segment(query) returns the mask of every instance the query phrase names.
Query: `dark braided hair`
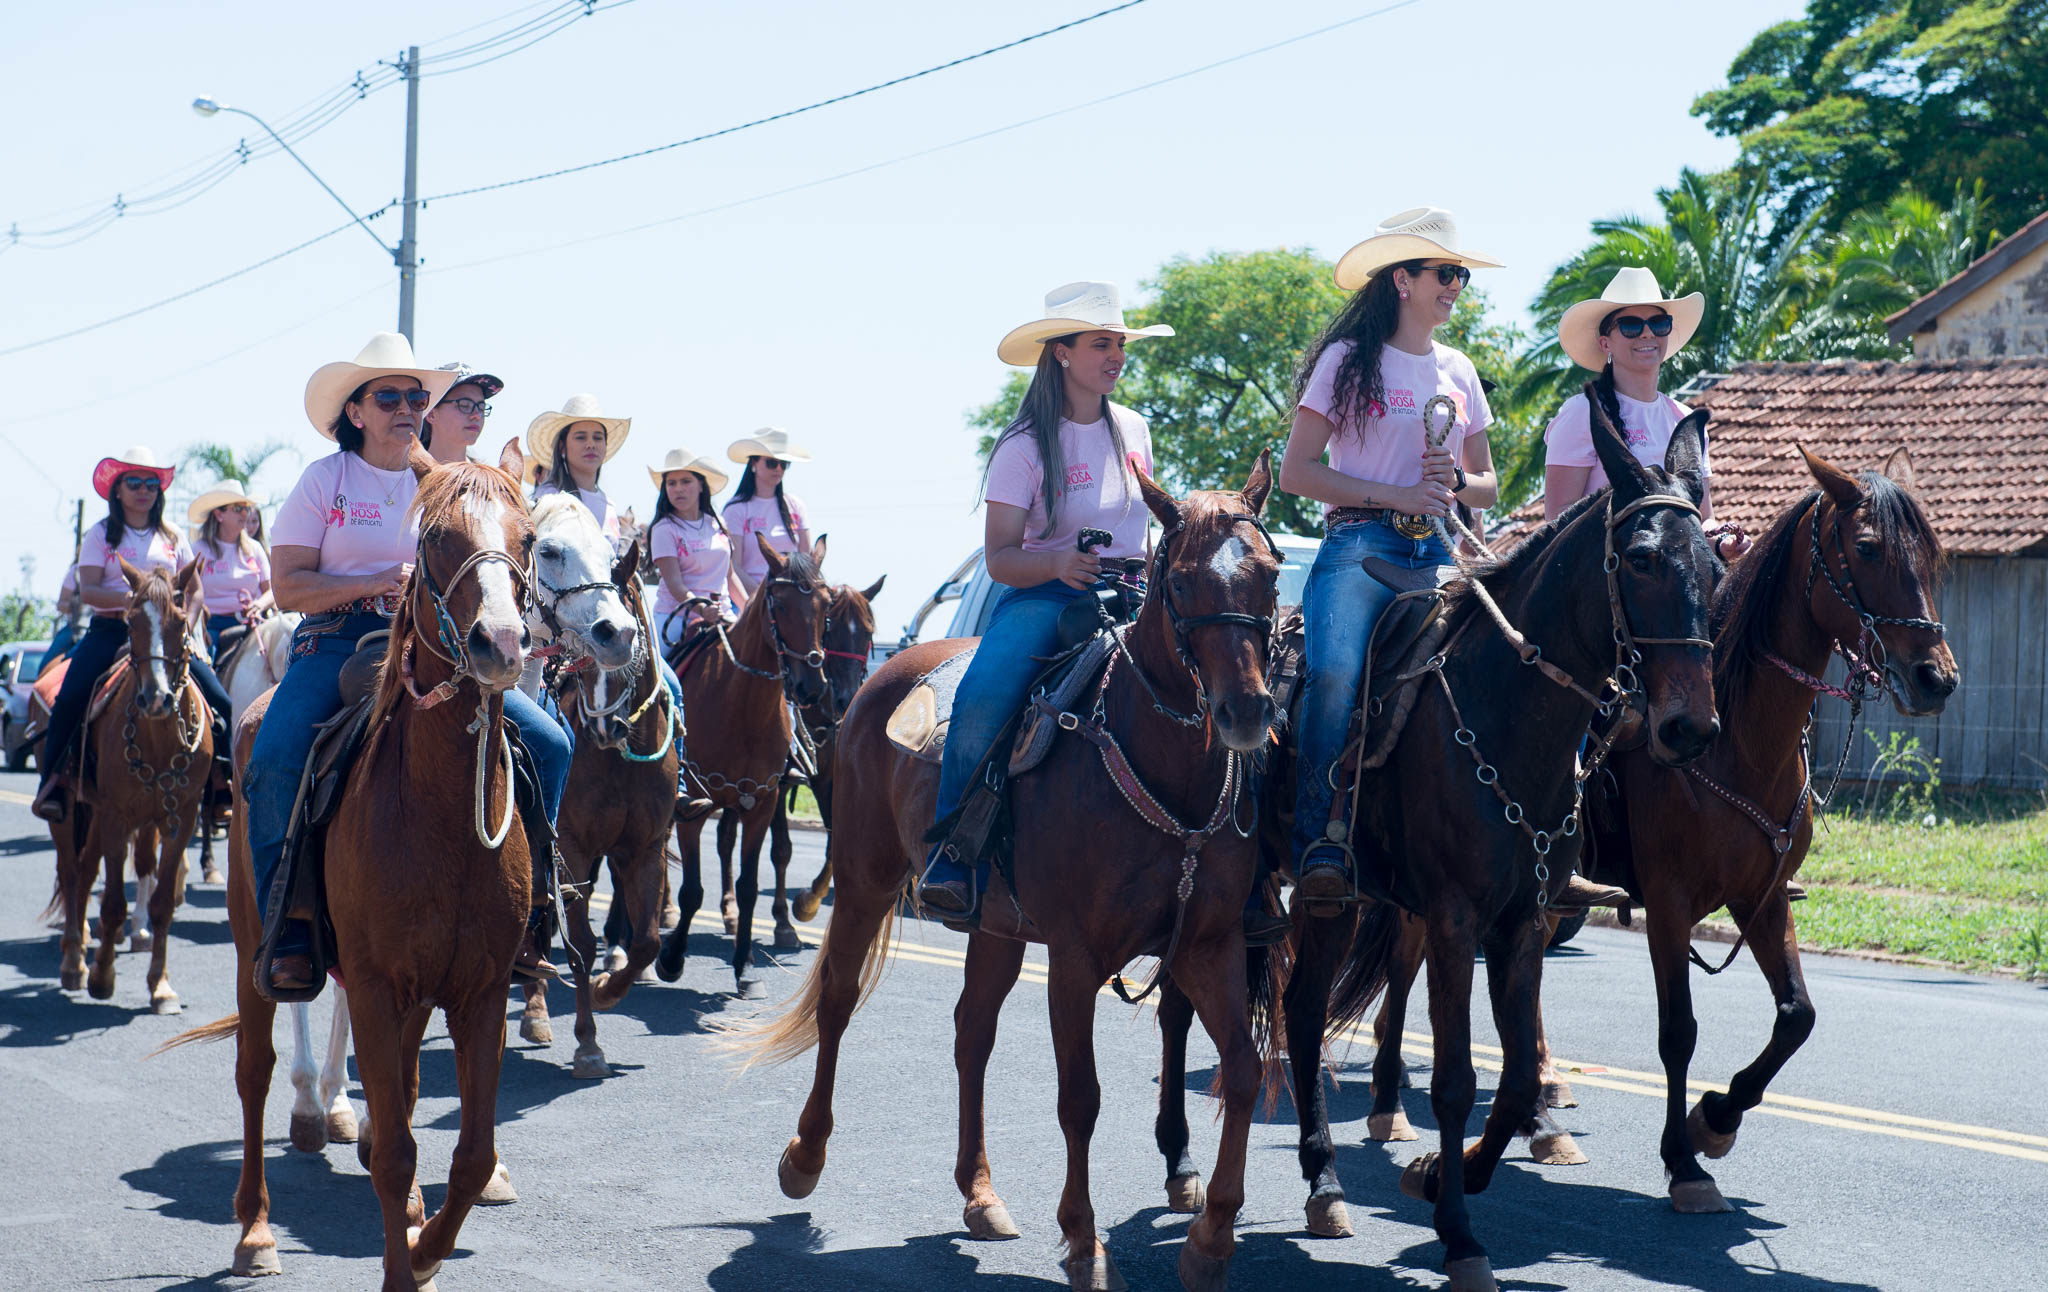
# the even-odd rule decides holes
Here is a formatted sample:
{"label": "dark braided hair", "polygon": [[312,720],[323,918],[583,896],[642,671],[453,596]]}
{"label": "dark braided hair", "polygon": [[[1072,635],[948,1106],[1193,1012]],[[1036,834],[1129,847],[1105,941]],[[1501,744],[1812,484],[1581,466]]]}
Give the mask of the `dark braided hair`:
{"label": "dark braided hair", "polygon": [[1422,272],[1422,261],[1414,260],[1391,266],[1373,275],[1350,299],[1306,352],[1295,382],[1294,402],[1299,405],[1322,355],[1334,342],[1351,341],[1352,347],[1341,362],[1333,386],[1332,420],[1338,423],[1340,435],[1345,423],[1382,415],[1384,411],[1384,386],[1381,371],[1381,353],[1398,326],[1399,300],[1392,273],[1399,268],[1413,276]]}
{"label": "dark braided hair", "polygon": [[[1610,357],[1592,384],[1592,392],[1612,425],[1619,431],[1623,429],[1623,421],[1613,374],[1613,363]],[[1604,316],[1599,325],[1598,334],[1604,337],[1611,332],[1622,310],[1616,309]]]}

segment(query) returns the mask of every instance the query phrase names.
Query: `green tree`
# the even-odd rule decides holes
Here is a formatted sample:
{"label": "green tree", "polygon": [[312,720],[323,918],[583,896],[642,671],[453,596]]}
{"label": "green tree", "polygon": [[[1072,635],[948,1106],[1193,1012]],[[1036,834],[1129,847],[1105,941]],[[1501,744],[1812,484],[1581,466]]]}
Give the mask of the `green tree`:
{"label": "green tree", "polygon": [[297,452],[286,441],[273,440],[239,453],[232,445],[215,442],[198,442],[186,447],[182,454],[180,466],[190,468],[201,468],[210,472],[216,482],[233,478],[249,488],[256,472],[271,458],[281,452]]}
{"label": "green tree", "polygon": [[1880,207],[1852,214],[1840,233],[1825,239],[1801,271],[1809,278],[1814,304],[1787,335],[1787,346],[1811,358],[1908,358],[1911,343],[1892,344],[1884,320],[1957,274],[1985,249],[1982,182],[1967,191],[1959,187],[1947,208],[1908,188]]}
{"label": "green tree", "polygon": [[48,639],[54,630],[54,618],[42,600],[24,592],[11,592],[0,596],[0,642]]}
{"label": "green tree", "polygon": [[1837,231],[1858,211],[1879,207],[1908,185],[1924,193],[1942,193],[1984,182],[1987,225],[2010,232],[2048,207],[2048,0],[1809,0],[1805,17],[1760,32],[1731,64],[1727,85],[1699,96],[1691,109],[1715,132],[1742,140],[1744,167],[1763,170],[1793,219],[1820,212],[1824,228]]}

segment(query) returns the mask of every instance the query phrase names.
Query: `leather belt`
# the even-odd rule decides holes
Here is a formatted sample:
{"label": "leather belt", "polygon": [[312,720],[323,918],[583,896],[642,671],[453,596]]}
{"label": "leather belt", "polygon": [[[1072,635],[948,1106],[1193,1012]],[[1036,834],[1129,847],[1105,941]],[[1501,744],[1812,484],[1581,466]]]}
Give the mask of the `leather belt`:
{"label": "leather belt", "polygon": [[1325,530],[1326,534],[1342,526],[1359,523],[1383,522],[1387,524],[1405,537],[1417,540],[1425,539],[1435,534],[1436,530],[1428,517],[1414,516],[1389,508],[1340,507],[1332,510],[1325,518]]}

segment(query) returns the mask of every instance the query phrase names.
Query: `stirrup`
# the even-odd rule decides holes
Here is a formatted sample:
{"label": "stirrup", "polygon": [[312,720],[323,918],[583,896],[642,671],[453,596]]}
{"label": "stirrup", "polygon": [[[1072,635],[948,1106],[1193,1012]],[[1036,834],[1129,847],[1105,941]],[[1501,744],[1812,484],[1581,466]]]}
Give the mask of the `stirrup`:
{"label": "stirrup", "polygon": [[[1295,867],[1295,886],[1300,899],[1311,903],[1311,915],[1334,915],[1337,907],[1360,900],[1356,877],[1356,858],[1351,848],[1344,842],[1326,837],[1312,842],[1303,852]],[[1329,860],[1316,860],[1321,855]]]}
{"label": "stirrup", "polygon": [[41,784],[31,806],[32,814],[43,821],[60,824],[68,816],[71,791],[66,773],[60,771],[54,773]]}

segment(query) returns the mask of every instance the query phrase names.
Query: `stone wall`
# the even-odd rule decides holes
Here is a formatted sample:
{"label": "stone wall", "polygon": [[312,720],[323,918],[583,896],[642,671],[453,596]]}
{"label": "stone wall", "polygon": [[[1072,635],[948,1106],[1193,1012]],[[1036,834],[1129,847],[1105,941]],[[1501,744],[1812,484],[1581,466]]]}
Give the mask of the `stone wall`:
{"label": "stone wall", "polygon": [[1998,357],[2048,354],[2048,245],[2044,245],[1940,314],[1933,329],[1920,331],[1913,336],[1914,357],[1919,360]]}

